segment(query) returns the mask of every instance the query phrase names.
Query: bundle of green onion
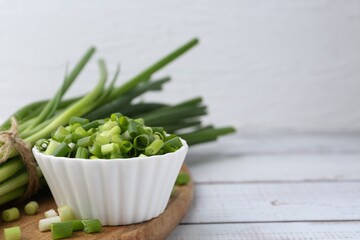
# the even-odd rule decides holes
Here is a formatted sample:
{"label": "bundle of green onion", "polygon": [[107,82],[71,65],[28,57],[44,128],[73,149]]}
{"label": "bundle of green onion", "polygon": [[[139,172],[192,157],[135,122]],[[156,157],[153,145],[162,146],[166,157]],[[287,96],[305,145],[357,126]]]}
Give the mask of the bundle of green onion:
{"label": "bundle of green onion", "polygon": [[167,134],[162,127],[153,127],[145,126],[143,119],[132,119],[122,115],[121,113],[113,113],[110,118],[97,120],[91,122],[87,119],[78,117],[72,117],[69,122],[69,126],[61,126],[54,131],[50,139],[41,139],[36,142],[37,149],[45,154],[61,157],[92,159],[113,159],[120,158],[143,157],[166,154],[180,149],[183,145],[179,137],[174,134]]}
{"label": "bundle of green onion", "polygon": [[[218,136],[235,132],[234,128],[230,127],[216,128],[212,126],[202,126],[201,117],[206,115],[206,107],[202,103],[202,98],[194,98],[175,105],[153,102],[144,102],[138,103],[133,100],[147,92],[161,90],[163,85],[170,81],[169,77],[153,80],[152,75],[199,43],[197,39],[193,39],[153,64],[122,85],[116,87],[115,82],[119,74],[119,66],[110,83],[106,85],[108,77],[106,66],[103,60],[98,61],[100,77],[99,81],[93,90],[83,96],[64,100],[63,97],[94,53],[96,48],[90,48],[81,59],[74,69],[66,75],[62,84],[52,99],[31,103],[16,111],[12,116],[16,118],[18,125],[17,136],[24,140],[33,146],[40,138],[49,138],[51,133],[60,126],[65,124],[74,116],[83,116],[91,120],[103,118],[115,112],[121,112],[125,115],[134,118],[142,117],[148,126],[162,126],[169,133],[176,133],[190,145],[216,140]],[[24,194],[28,181],[26,168],[14,148],[5,163],[0,164],[0,205],[18,198]],[[0,126],[1,132],[10,129],[11,124],[10,118]],[[4,153],[0,151],[0,158]],[[41,177],[41,171],[37,176]]]}

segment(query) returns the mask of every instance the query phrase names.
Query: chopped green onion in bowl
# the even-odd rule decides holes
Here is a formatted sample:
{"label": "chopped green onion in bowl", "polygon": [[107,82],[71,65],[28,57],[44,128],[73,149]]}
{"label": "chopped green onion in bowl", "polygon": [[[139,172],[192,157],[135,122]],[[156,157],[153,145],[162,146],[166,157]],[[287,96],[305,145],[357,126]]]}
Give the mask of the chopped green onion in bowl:
{"label": "chopped green onion in bowl", "polygon": [[141,118],[134,119],[124,116],[120,113],[113,113],[109,118],[96,120],[92,122],[85,118],[76,117],[72,117],[67,126],[61,126],[52,133],[50,139],[41,139],[36,142],[36,148],[45,154],[60,157],[92,159],[112,159],[123,158],[144,157],[156,155],[161,155],[176,151],[183,146],[182,142],[179,137],[173,134],[167,134],[163,128],[159,127],[152,127],[146,126]]}
{"label": "chopped green onion in bowl", "polygon": [[143,119],[133,119],[118,113],[104,119],[96,120],[96,124],[78,118],[74,120],[67,126],[63,126],[53,132],[51,139],[42,140],[48,142],[47,146],[41,141],[33,149],[34,156],[45,178],[58,206],[68,205],[74,211],[74,215],[82,219],[99,219],[103,225],[124,225],[142,222],[158,216],[165,210],[173,187],[188,150],[187,142],[178,136],[166,133],[162,127],[150,127],[145,125]]}

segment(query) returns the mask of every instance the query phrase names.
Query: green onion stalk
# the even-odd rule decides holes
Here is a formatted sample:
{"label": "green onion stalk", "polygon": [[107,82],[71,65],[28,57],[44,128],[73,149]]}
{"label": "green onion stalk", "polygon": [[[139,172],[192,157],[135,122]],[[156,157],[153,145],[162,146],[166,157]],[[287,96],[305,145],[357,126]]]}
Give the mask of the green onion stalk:
{"label": "green onion stalk", "polygon": [[[67,123],[73,116],[84,117],[96,124],[95,120],[107,117],[116,111],[133,118],[143,118],[147,126],[160,126],[170,133],[175,133],[187,141],[190,146],[216,140],[220,136],[236,132],[233,127],[223,127],[203,126],[201,118],[207,114],[207,107],[203,104],[202,97],[196,97],[177,104],[169,104],[161,102],[139,102],[133,101],[143,94],[152,91],[161,91],[164,84],[170,82],[170,76],[157,79],[152,78],[153,74],[175,60],[198,44],[198,39],[192,39],[145,69],[123,84],[119,86],[115,84],[120,72],[118,65],[114,75],[108,85],[108,74],[105,62],[102,58],[98,61],[99,73],[99,80],[95,87],[85,95],[64,100],[63,97],[94,54],[96,49],[91,46],[70,72],[66,73],[62,84],[55,94],[51,99],[31,103],[17,110],[12,116],[16,119],[18,126],[17,136],[26,141],[30,146],[34,146],[37,140],[50,137],[51,133],[59,127]],[[0,164],[0,206],[19,198],[25,193],[28,182],[27,171],[16,149],[12,149],[6,161]],[[11,126],[11,117],[0,125],[0,131],[8,131]],[[40,170],[38,170],[38,176],[43,184],[44,180]],[[4,153],[0,151],[0,157],[4,157]],[[0,142],[0,147],[5,143]]]}

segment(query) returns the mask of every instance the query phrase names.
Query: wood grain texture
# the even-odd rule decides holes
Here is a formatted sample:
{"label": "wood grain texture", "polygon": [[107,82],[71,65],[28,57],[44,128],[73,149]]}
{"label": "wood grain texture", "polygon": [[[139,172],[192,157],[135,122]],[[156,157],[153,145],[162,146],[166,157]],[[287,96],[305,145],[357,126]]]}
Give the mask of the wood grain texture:
{"label": "wood grain texture", "polygon": [[[175,191],[168,204],[164,212],[159,216],[151,220],[141,223],[123,226],[115,226],[103,227],[103,231],[101,233],[93,234],[86,234],[80,231],[74,233],[72,237],[75,239],[94,239],[105,239],[140,240],[158,240],[165,239],[178,224],[184,216],[189,208],[192,201],[194,188],[192,180],[189,184],[175,187]],[[54,200],[49,192],[45,192],[41,195],[34,199],[39,202],[40,208],[40,212],[33,216],[27,216],[22,212],[20,219],[14,222],[8,223],[0,223],[1,229],[8,227],[19,225],[21,229],[23,240],[34,240],[51,239],[51,232],[40,232],[38,229],[38,221],[43,218],[44,218],[43,213],[52,208],[56,209],[57,208]],[[186,166],[183,166],[182,170],[187,172],[190,174]],[[23,209],[23,203],[18,208]]]}
{"label": "wood grain texture", "polygon": [[360,133],[309,133],[305,134],[301,133],[283,133],[277,132],[269,133],[263,132],[248,134],[238,132],[236,133],[222,138],[215,142],[210,143],[193,147],[189,153],[192,157],[187,160],[194,162],[210,158],[211,159],[215,159],[221,157],[225,159],[233,157],[248,155],[279,155],[283,154],[302,155],[316,154],[317,155],[324,154],[331,155],[360,154]]}
{"label": "wood grain texture", "polygon": [[313,183],[287,183],[235,184],[198,184],[194,202],[187,215],[182,222],[187,224],[210,223],[230,223],[253,222],[299,221],[356,220],[360,221],[360,186],[360,182],[347,182]]}
{"label": "wood grain texture", "polygon": [[209,158],[194,163],[190,162],[189,165],[192,170],[194,176],[194,180],[198,183],[227,183],[236,182],[240,183],[247,182],[275,182],[304,181],[308,182],[313,181],[347,181],[360,180],[360,154],[346,154],[342,155],[326,154],[278,154],[270,155],[254,155],[234,156],[222,159],[220,158]]}
{"label": "wood grain texture", "polygon": [[199,183],[233,182],[298,181],[325,181],[360,180],[360,134],[281,134],[277,133],[269,134],[247,135],[237,133],[237,134],[225,137],[216,142],[194,147],[190,149],[187,160],[186,160],[193,173],[195,181]]}
{"label": "wood grain texture", "polygon": [[181,225],[177,227],[173,233],[169,236],[168,240],[225,240],[278,240],[342,240],[356,240],[360,239],[360,222],[325,222],[321,223],[317,222],[306,222],[304,223],[288,223],[244,224],[213,224],[191,225]]}

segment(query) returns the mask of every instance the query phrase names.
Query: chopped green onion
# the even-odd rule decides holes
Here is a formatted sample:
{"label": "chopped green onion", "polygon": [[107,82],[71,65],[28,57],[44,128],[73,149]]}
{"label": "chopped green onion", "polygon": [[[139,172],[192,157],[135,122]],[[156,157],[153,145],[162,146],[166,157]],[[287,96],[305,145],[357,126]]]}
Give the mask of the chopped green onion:
{"label": "chopped green onion", "polygon": [[86,131],[83,127],[79,126],[80,127],[77,127],[73,133],[73,137],[74,141],[76,141],[80,139],[88,136],[88,134],[87,129]]}
{"label": "chopped green onion", "polygon": [[190,177],[189,174],[188,174],[185,172],[180,172],[177,177],[175,184],[176,185],[180,186],[185,185],[190,181]]}
{"label": "chopped green onion", "polygon": [[144,129],[147,134],[153,134],[153,129],[150,127],[144,126]]}
{"label": "chopped green onion", "polygon": [[150,137],[148,135],[144,134],[142,134],[138,135],[138,136],[134,138],[134,143],[133,143],[135,148],[139,150],[143,150],[147,147],[149,146],[150,142]]}
{"label": "chopped green onion", "polygon": [[108,131],[108,137],[112,137],[113,135],[117,135],[121,133],[121,130],[119,126],[117,125],[113,127]]}
{"label": "chopped green onion", "polygon": [[44,154],[51,155],[52,155],[55,150],[57,149],[60,144],[60,143],[54,140],[50,139],[49,142],[48,146],[45,152],[44,153]]}
{"label": "chopped green onion", "polygon": [[124,141],[121,137],[120,135],[116,134],[114,135],[112,135],[110,139],[111,142],[114,143],[120,143]]}
{"label": "chopped green onion", "polygon": [[18,208],[15,207],[11,207],[13,208],[7,209],[3,211],[1,216],[2,216],[3,221],[8,222],[10,222],[18,219],[20,215]]}
{"label": "chopped green onion", "polygon": [[123,130],[121,136],[124,140],[128,140],[131,141],[132,140],[132,136],[131,138],[130,134],[128,130],[124,131],[123,133]]}
{"label": "chopped green onion", "polygon": [[169,151],[169,152],[178,150],[179,149],[182,147],[182,143],[179,137],[173,137],[165,141],[164,145],[165,149]]}
{"label": "chopped green onion", "polygon": [[129,135],[133,138],[137,136],[138,135],[138,131],[137,127],[139,124],[139,123],[133,120],[130,120],[128,124],[128,131]]}
{"label": "chopped green onion", "polygon": [[125,127],[129,124],[128,123],[127,117],[123,116],[120,116],[118,120],[119,123],[121,127]]}
{"label": "chopped green onion", "polygon": [[157,154],[160,149],[164,146],[164,142],[163,141],[159,139],[155,139],[151,144],[146,147],[144,153],[149,156]]}
{"label": "chopped green onion", "polygon": [[110,159],[117,159],[126,157],[126,154],[122,154],[119,152],[114,152],[110,154]]}
{"label": "chopped green onion", "polygon": [[82,220],[83,226],[84,224],[84,229],[83,231],[87,233],[94,233],[101,232],[102,230],[102,226],[101,222],[97,219],[90,219],[88,220]]}
{"label": "chopped green onion", "polygon": [[95,130],[96,129],[92,128],[88,130],[87,129],[87,133],[91,136],[93,136],[94,132],[95,134]]}
{"label": "chopped green onion", "polygon": [[116,149],[117,145],[113,143],[108,143],[110,144],[105,144],[101,146],[101,153],[104,155],[110,154]]}
{"label": "chopped green onion", "polygon": [[75,158],[89,159],[88,158],[89,154],[89,150],[86,148],[82,147],[78,147],[76,153]]}
{"label": "chopped green onion", "polygon": [[39,209],[39,204],[35,201],[31,201],[25,205],[24,210],[27,215],[33,215],[37,213],[38,213]]}
{"label": "chopped green onion", "polygon": [[121,116],[124,116],[120,113],[112,113],[110,117],[111,120],[114,121],[118,121]]}
{"label": "chopped green onion", "polygon": [[71,149],[67,143],[65,142],[61,142],[57,148],[55,149],[51,155],[58,157],[65,157],[71,150]]}
{"label": "chopped green onion", "polygon": [[126,140],[125,140],[121,142],[120,145],[120,151],[123,153],[128,153],[133,147],[132,143]]}
{"label": "chopped green onion", "polygon": [[110,130],[111,129],[116,126],[117,126],[117,122],[113,121],[107,121],[106,123],[102,125],[102,131]]}
{"label": "chopped green onion", "polygon": [[45,139],[39,139],[37,142],[36,140],[36,144],[35,144],[38,150],[39,149],[41,151],[45,151],[47,148],[49,144],[49,140]]}
{"label": "chopped green onion", "polygon": [[83,226],[82,220],[70,220],[68,221],[63,221],[66,222],[70,222],[72,225],[73,231],[79,231],[84,229],[84,224]]}
{"label": "chopped green onion", "polygon": [[51,209],[47,211],[44,213],[45,218],[49,218],[58,216],[58,215],[54,209]]}
{"label": "chopped green onion", "polygon": [[70,118],[69,123],[69,125],[74,125],[76,123],[80,123],[78,124],[84,125],[89,123],[89,120],[88,119],[74,116],[75,117]]}
{"label": "chopped green onion", "polygon": [[4,228],[4,240],[21,240],[21,231],[19,226],[14,226],[16,227]]}
{"label": "chopped green onion", "polygon": [[59,215],[61,219],[61,221],[65,221],[72,220],[76,219],[76,217],[73,211],[68,205],[66,205],[59,207],[58,210]]}
{"label": "chopped green onion", "polygon": [[163,134],[162,133],[164,132],[164,128],[162,127],[152,127],[153,131],[156,132]]}
{"label": "chopped green onion", "polygon": [[142,125],[144,125],[144,119],[142,118],[136,118],[138,119],[134,119],[134,121]]}
{"label": "chopped green onion", "polygon": [[56,217],[51,217],[43,219],[40,220],[38,226],[40,231],[46,231],[50,230],[52,224],[55,223],[61,222],[61,220],[59,216],[54,216]]}
{"label": "chopped green onion", "polygon": [[137,157],[140,153],[140,151],[133,147],[128,151],[127,155],[130,157]]}
{"label": "chopped green onion", "polygon": [[53,132],[52,137],[55,141],[62,142],[65,138],[65,137],[69,135],[70,132],[65,128],[63,126],[59,126],[61,127],[58,127],[54,133]]}
{"label": "chopped green onion", "polygon": [[69,132],[73,132],[74,127],[71,125],[69,125],[64,128]]}
{"label": "chopped green onion", "polygon": [[54,223],[51,225],[52,239],[61,239],[71,237],[73,232],[73,226],[71,222],[57,222],[59,223]]}
{"label": "chopped green onion", "polygon": [[100,145],[98,146],[104,145],[109,143],[110,141],[108,137],[100,135],[99,135],[97,136],[96,136],[95,140],[95,144]]}
{"label": "chopped green onion", "polygon": [[[49,145],[57,146],[51,155],[58,156],[64,156],[88,159],[91,154],[91,159],[103,158],[110,159],[136,157],[142,154],[148,156],[163,154],[169,152],[173,152],[179,149],[182,145],[180,138],[173,134],[168,135],[162,127],[151,127],[143,125],[143,118],[132,119],[119,114],[113,114],[108,118],[97,120],[98,127],[86,130],[80,125],[78,117],[73,122],[72,129],[64,139],[69,139],[70,142],[66,141],[59,143],[51,141]],[[80,121],[88,125],[94,122],[88,123],[85,118]],[[54,147],[48,146],[47,152]],[[63,127],[58,129],[56,133],[60,132],[59,129],[67,129]],[[121,123],[126,124],[121,127]]]}
{"label": "chopped green onion", "polygon": [[93,121],[89,123],[82,126],[85,131],[86,129],[86,131],[92,128],[97,128],[101,123],[100,121],[96,120],[94,121]]}
{"label": "chopped green onion", "polygon": [[153,136],[159,139],[164,140],[165,138],[164,134],[160,132],[157,131],[157,132],[152,133],[155,135]]}
{"label": "chopped green onion", "polygon": [[89,147],[89,149],[90,153],[98,158],[102,158],[103,156],[101,150],[101,145],[97,144],[95,144]]}
{"label": "chopped green onion", "polygon": [[88,137],[84,137],[77,140],[77,145],[80,147],[85,147],[90,146],[93,142],[93,137],[91,136],[86,136]]}
{"label": "chopped green onion", "polygon": [[71,134],[67,135],[64,139],[63,142],[65,142],[69,144],[72,143],[73,139],[73,134]]}

